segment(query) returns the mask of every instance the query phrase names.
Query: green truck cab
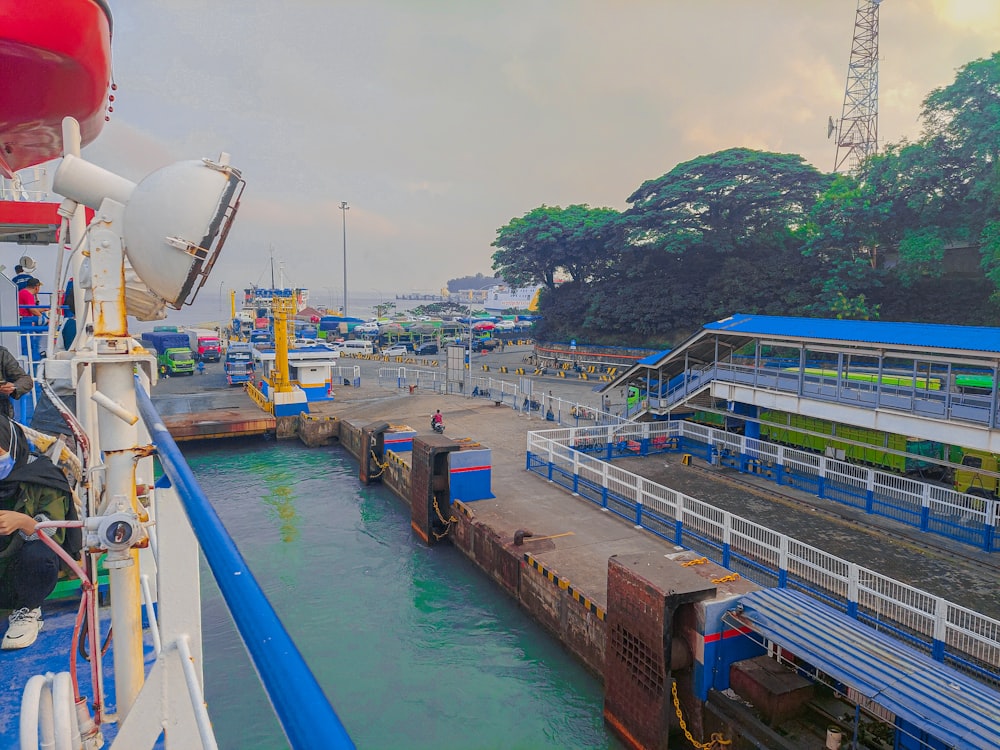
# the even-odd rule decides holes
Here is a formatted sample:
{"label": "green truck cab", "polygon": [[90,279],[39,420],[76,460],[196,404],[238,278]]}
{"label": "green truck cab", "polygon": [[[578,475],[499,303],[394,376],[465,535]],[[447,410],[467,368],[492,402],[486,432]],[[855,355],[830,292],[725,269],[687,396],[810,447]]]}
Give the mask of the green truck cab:
{"label": "green truck cab", "polygon": [[195,361],[193,351],[189,348],[171,348],[165,350],[157,356],[157,362],[158,366],[165,366],[168,375],[193,375],[195,368]]}
{"label": "green truck cab", "polygon": [[194,355],[189,345],[189,339],[187,334],[174,331],[153,331],[142,334],[141,343],[144,347],[157,353],[157,365],[161,372],[165,371],[169,375],[193,374],[195,369],[195,362]]}

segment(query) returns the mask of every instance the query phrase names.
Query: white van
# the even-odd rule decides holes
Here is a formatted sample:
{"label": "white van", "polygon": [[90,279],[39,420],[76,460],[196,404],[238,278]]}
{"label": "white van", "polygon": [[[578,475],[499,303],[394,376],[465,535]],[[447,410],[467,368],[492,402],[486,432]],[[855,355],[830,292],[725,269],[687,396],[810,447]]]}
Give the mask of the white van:
{"label": "white van", "polygon": [[342,353],[348,355],[365,354],[369,355],[374,354],[374,347],[372,341],[360,340],[350,340],[343,343]]}

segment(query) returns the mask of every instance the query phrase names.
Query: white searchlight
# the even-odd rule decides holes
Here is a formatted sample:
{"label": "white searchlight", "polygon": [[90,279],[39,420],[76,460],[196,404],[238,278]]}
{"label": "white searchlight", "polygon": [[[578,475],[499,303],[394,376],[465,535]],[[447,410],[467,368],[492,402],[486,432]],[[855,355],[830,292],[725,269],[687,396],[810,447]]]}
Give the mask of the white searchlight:
{"label": "white searchlight", "polygon": [[136,184],[72,155],[65,155],[53,179],[53,191],[97,211],[93,223],[108,221],[100,210],[106,199],[124,206],[121,224],[121,234],[127,261],[139,279],[126,279],[126,310],[140,319],[150,319],[150,300],[141,300],[142,290],[136,287],[136,280],[146,285],[150,291],[175,310],[192,303],[215,263],[236,213],[245,183],[239,171],[228,164],[228,154],[223,154],[217,163],[208,159],[179,162],[157,170]]}

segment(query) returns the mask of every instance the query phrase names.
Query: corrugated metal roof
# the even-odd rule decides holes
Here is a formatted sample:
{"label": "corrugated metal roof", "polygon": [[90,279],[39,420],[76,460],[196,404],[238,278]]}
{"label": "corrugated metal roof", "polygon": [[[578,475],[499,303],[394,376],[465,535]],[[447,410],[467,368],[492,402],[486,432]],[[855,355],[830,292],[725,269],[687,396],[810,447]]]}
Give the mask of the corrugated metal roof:
{"label": "corrugated metal roof", "polygon": [[786,648],[835,679],[858,690],[862,694],[945,743],[956,748],[1000,748],[1000,694],[954,670],[916,651],[801,593],[786,589],[765,589],[740,597],[741,610],[732,611],[732,616],[752,629]]}
{"label": "corrugated metal roof", "polygon": [[660,362],[665,356],[669,354],[671,350],[667,349],[668,350],[659,351],[646,356],[646,357],[637,360],[635,364],[642,365],[654,365]]}
{"label": "corrugated metal roof", "polygon": [[968,350],[984,352],[1000,352],[1000,327],[943,325],[919,323],[846,320],[737,314],[705,325],[704,330],[724,331],[755,336],[766,335],[916,347],[928,347],[944,350]]}

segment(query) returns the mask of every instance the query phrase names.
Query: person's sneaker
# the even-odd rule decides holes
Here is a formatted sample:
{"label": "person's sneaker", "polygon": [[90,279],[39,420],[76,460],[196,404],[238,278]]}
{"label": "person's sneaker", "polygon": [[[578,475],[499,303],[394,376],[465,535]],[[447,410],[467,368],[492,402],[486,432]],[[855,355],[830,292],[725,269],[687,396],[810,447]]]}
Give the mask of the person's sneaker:
{"label": "person's sneaker", "polygon": [[34,643],[43,625],[40,608],[30,609],[25,607],[12,612],[9,617],[9,627],[0,645],[0,649],[7,650],[26,648]]}

